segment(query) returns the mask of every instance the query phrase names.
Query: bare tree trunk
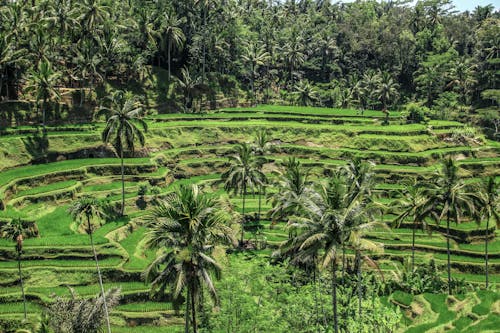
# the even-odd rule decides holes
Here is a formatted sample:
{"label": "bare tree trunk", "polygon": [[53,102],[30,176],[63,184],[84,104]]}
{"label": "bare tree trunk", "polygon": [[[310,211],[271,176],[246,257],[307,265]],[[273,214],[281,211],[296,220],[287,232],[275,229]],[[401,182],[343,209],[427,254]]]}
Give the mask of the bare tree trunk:
{"label": "bare tree trunk", "polygon": [[93,240],[93,237],[90,223],[90,219],[87,220],[87,221],[89,236],[93,253],[96,266],[96,269],[98,274],[99,284],[103,301],[104,310],[105,314],[107,330],[108,333],[111,333],[111,329],[110,325],[108,308],[107,306],[103,284],[102,277],[98,261],[98,259]]}
{"label": "bare tree trunk", "polygon": [[489,234],[489,215],[487,221],[486,225],[486,229],[485,248],[485,283],[486,289],[488,289],[489,283],[489,272],[488,259],[489,261],[488,254],[488,244],[489,238],[488,240]]}
{"label": "bare tree trunk", "polygon": [[334,333],[338,333],[338,321],[337,300],[337,284],[336,269],[336,265],[335,260],[336,259],[332,260],[332,296],[334,324]]}
{"label": "bare tree trunk", "polygon": [[185,333],[189,333],[189,322],[190,304],[190,292],[188,287],[187,291],[186,300],[185,321]]}
{"label": "bare tree trunk", "polygon": [[168,71],[168,81],[170,85],[171,77],[171,40],[170,38],[168,42],[167,53]]}
{"label": "bare tree trunk", "polygon": [[413,224],[412,237],[412,254],[411,265],[412,275],[414,271],[415,251],[415,236],[416,222],[415,220]]}
{"label": "bare tree trunk", "polygon": [[357,270],[358,279],[357,283],[358,295],[358,320],[361,320],[362,314],[362,281],[361,262],[361,254],[358,249],[356,254],[357,262]]}
{"label": "bare tree trunk", "polygon": [[196,308],[194,292],[191,292],[191,301],[192,317],[193,333],[197,333],[197,329],[196,312]]}
{"label": "bare tree trunk", "polygon": [[124,165],[123,150],[123,146],[121,145],[120,149],[121,167],[121,173],[122,191],[122,201],[121,210],[120,212],[121,216],[124,216],[125,204],[125,194],[124,175]]}
{"label": "bare tree trunk", "polygon": [[22,296],[23,300],[24,320],[28,319],[27,318],[26,298],[25,294],[23,281],[21,267],[21,252],[18,248],[17,252],[18,268],[18,270],[21,288]]}
{"label": "bare tree trunk", "polygon": [[452,294],[451,287],[451,269],[450,256],[451,258],[450,249],[450,213],[448,209],[447,216],[447,225],[446,232],[447,252],[447,269],[448,289],[448,294],[450,295]]}
{"label": "bare tree trunk", "polygon": [[241,239],[240,244],[243,245],[244,239],[244,226],[246,221],[245,212],[245,208],[246,190],[246,179],[244,179],[242,198],[242,212],[241,235]]}

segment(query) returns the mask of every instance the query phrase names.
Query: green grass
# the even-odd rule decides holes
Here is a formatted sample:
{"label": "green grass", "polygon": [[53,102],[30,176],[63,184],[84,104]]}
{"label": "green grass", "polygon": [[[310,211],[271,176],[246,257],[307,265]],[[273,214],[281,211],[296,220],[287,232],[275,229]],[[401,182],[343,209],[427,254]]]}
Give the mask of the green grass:
{"label": "green grass", "polygon": [[411,302],[412,303],[414,296],[410,294],[400,291],[396,291],[391,295],[392,301],[393,299],[396,303],[401,304],[405,306],[410,306]]}
{"label": "green grass", "polygon": [[14,198],[30,195],[34,195],[42,193],[46,193],[63,189],[69,188],[77,184],[78,182],[74,180],[69,180],[67,181],[57,182],[49,184],[44,186],[40,186],[19,191],[14,195]]}
{"label": "green grass", "polygon": [[438,314],[438,319],[434,322],[422,324],[411,328],[406,331],[406,333],[424,333],[433,328],[435,328],[452,320],[455,318],[455,313],[449,310],[446,304],[447,295],[441,294],[424,294],[423,296],[426,301],[430,303],[432,311]]}
{"label": "green grass", "polygon": [[491,310],[492,304],[499,300],[500,300],[500,297],[498,293],[491,292],[486,290],[481,290],[477,292],[477,296],[479,297],[480,301],[480,303],[476,305],[472,308],[472,312],[480,316],[482,316],[486,315],[491,312]]}
{"label": "green grass", "polygon": [[115,309],[119,311],[132,312],[144,312],[165,311],[169,311],[173,310],[172,303],[168,302],[153,302],[142,302],[125,304],[117,306]]}

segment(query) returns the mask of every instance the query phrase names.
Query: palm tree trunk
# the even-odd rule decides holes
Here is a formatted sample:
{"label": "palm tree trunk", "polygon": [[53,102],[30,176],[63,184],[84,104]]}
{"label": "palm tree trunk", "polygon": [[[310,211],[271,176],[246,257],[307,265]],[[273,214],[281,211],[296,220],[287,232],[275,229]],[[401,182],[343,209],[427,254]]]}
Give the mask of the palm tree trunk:
{"label": "palm tree trunk", "polygon": [[258,222],[260,225],[261,215],[261,200],[263,188],[263,186],[260,186],[259,192],[258,203]]}
{"label": "palm tree trunk", "polygon": [[170,85],[171,75],[171,39],[169,39],[167,48],[167,52],[168,70],[168,81]]}
{"label": "palm tree trunk", "polygon": [[415,220],[413,224],[412,237],[412,252],[411,267],[412,275],[414,271],[415,251],[415,236],[416,222]]}
{"label": "palm tree trunk", "polygon": [[190,304],[190,291],[188,287],[187,290],[186,301],[185,318],[185,333],[189,333],[189,322]]}
{"label": "palm tree trunk", "polygon": [[346,255],[345,246],[343,243],[342,248],[342,278],[341,276],[342,285],[344,285],[345,272],[346,260]]}
{"label": "palm tree trunk", "polygon": [[447,225],[446,232],[447,252],[447,269],[448,289],[448,294],[450,295],[452,294],[451,289],[451,269],[450,256],[451,258],[450,251],[450,214],[448,209],[447,216]]}
{"label": "palm tree trunk", "polygon": [[19,249],[17,252],[18,266],[18,270],[21,288],[22,295],[23,301],[24,318],[26,321],[27,317],[26,298],[25,296],[23,280],[22,276],[21,265],[21,252]]}
{"label": "palm tree trunk", "polygon": [[361,320],[362,312],[362,281],[361,262],[361,255],[359,251],[359,249],[356,254],[357,263],[357,267],[358,271],[357,270],[358,279],[357,283],[358,295],[358,319]]}
{"label": "palm tree trunk", "polygon": [[103,301],[104,310],[105,314],[107,330],[108,333],[111,333],[111,329],[110,325],[108,308],[107,306],[103,284],[102,277],[99,266],[98,259],[93,240],[93,235],[91,230],[90,219],[89,217],[87,221],[87,222],[90,240],[93,253],[96,266],[96,269],[98,274],[99,284]]}
{"label": "palm tree trunk", "polygon": [[45,120],[46,116],[46,100],[44,99],[42,103],[42,129],[43,133],[46,133],[46,124],[45,126],[46,118]]}
{"label": "palm tree trunk", "polygon": [[486,289],[488,289],[489,281],[489,276],[488,257],[488,246],[489,228],[489,215],[487,218],[486,229],[485,248],[485,281]]}
{"label": "palm tree trunk", "polygon": [[318,325],[319,321],[318,319],[319,317],[318,297],[317,292],[317,288],[316,265],[316,259],[314,255],[313,260],[313,280],[314,292],[315,312],[316,315],[315,320],[316,325]]}
{"label": "palm tree trunk", "polygon": [[121,173],[122,191],[122,199],[121,211],[120,213],[122,217],[124,215],[125,203],[125,194],[124,175],[124,164],[123,151],[123,147],[121,144],[120,149],[121,167]]}
{"label": "palm tree trunk", "polygon": [[207,6],[204,6],[203,19],[203,24],[204,28],[203,29],[203,37],[202,56],[202,83],[206,82],[205,81],[206,61],[206,44],[207,18],[207,13],[208,9]]}
{"label": "palm tree trunk", "polygon": [[336,265],[335,260],[332,260],[332,296],[334,324],[334,333],[338,333],[338,322],[337,303],[337,284],[336,269]]}
{"label": "palm tree trunk", "polygon": [[193,333],[197,333],[197,329],[196,312],[196,308],[194,292],[191,292],[191,301],[192,317]]}
{"label": "palm tree trunk", "polygon": [[244,237],[244,226],[246,221],[245,214],[245,207],[246,189],[246,179],[244,179],[243,189],[242,198],[242,215],[241,234],[241,239],[240,244],[243,245]]}

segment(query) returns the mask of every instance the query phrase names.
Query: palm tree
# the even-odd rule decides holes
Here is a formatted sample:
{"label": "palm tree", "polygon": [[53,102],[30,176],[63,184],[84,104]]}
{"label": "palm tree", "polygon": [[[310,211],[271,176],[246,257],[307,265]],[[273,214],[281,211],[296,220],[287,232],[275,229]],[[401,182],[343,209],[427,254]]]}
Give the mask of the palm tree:
{"label": "palm tree", "polygon": [[263,185],[265,181],[265,176],[260,169],[262,158],[258,158],[253,155],[251,146],[245,143],[242,143],[235,146],[235,155],[230,156],[229,159],[231,165],[227,171],[221,175],[221,178],[224,183],[224,187],[226,191],[242,195],[242,210],[241,235],[240,244],[243,245],[244,237],[244,225],[246,221],[245,212],[245,202],[247,191]]}
{"label": "palm tree", "polygon": [[[112,96],[111,108],[104,107],[100,109],[100,113],[109,113],[106,125],[102,133],[102,139],[105,144],[112,143],[116,152],[121,160],[122,199],[121,214],[123,217],[125,206],[125,192],[124,169],[124,150],[126,149],[132,153],[135,151],[135,142],[137,139],[142,147],[145,143],[145,137],[143,131],[147,133],[147,125],[145,121],[140,118],[142,110],[142,106],[133,98],[119,91]],[[142,130],[138,126],[142,127]]]}
{"label": "palm tree", "polygon": [[231,219],[226,209],[222,207],[219,201],[202,193],[196,185],[182,186],[155,207],[148,219],[146,241],[147,247],[162,250],[158,257],[153,261],[143,273],[146,282],[151,283],[153,292],[164,291],[167,287],[171,287],[171,296],[177,300],[186,289],[185,332],[189,332],[189,324],[190,320],[194,332],[197,332],[196,307],[200,301],[205,286],[215,304],[219,302],[213,282],[213,277],[219,279],[221,275],[221,268],[212,254],[216,246],[236,243],[232,230],[228,225]]}
{"label": "palm tree", "polygon": [[307,198],[312,195],[313,189],[312,184],[309,179],[309,172],[303,168],[300,162],[293,157],[291,157],[284,162],[284,171],[277,174],[277,180],[274,184],[277,189],[277,192],[271,194],[268,199],[270,200],[272,208],[267,212],[273,221],[287,219],[291,216],[298,215],[303,201]]}
{"label": "palm tree", "polygon": [[430,213],[429,209],[432,205],[432,201],[429,196],[425,187],[419,186],[416,184],[410,185],[405,187],[401,194],[402,198],[395,201],[395,207],[401,209],[401,211],[395,220],[395,222],[399,227],[407,218],[411,217],[413,222],[412,235],[412,248],[411,271],[414,272],[415,246],[415,231],[419,224],[421,225],[422,229],[428,229],[424,218]]}
{"label": "palm tree", "polygon": [[476,212],[476,208],[474,204],[479,198],[477,193],[473,193],[470,189],[458,175],[458,167],[450,157],[442,162],[442,170],[434,186],[431,199],[434,204],[430,211],[434,219],[438,224],[445,216],[446,218],[447,263],[448,293],[452,294],[451,288],[450,237],[450,221],[453,220],[457,224],[461,222],[465,213],[473,217]]}
{"label": "palm tree", "polygon": [[285,61],[289,68],[290,80],[292,84],[294,80],[293,77],[293,73],[296,68],[304,63],[306,59],[306,56],[303,49],[303,44],[300,39],[297,37],[290,42],[285,44],[283,48],[283,54]]}
{"label": "palm tree", "polygon": [[382,104],[382,110],[386,116],[385,123],[389,124],[388,123],[388,119],[389,115],[387,108],[388,104],[391,100],[397,99],[399,96],[398,88],[399,90],[399,84],[395,82],[391,76],[389,72],[384,72],[380,74],[380,80],[377,88],[374,92]]}
{"label": "palm tree", "polygon": [[[262,162],[257,165],[262,172],[262,168],[265,161],[264,156],[269,152],[272,146],[271,142],[269,140],[268,134],[266,130],[262,129],[262,130],[257,131],[254,142],[253,147],[253,153],[257,156],[261,157],[259,161]],[[260,185],[258,192],[258,222],[260,222],[261,216],[261,204],[262,194],[265,195],[265,191],[266,187],[265,186],[267,182],[267,178],[264,174],[264,183]]]}
{"label": "palm tree", "polygon": [[93,233],[96,229],[95,220],[103,221],[105,216],[102,210],[102,203],[93,197],[82,197],[72,203],[68,210],[74,221],[80,224],[85,223],[84,227],[85,231],[89,236],[91,247],[92,249],[98,275],[99,282],[106,320],[107,329],[108,333],[111,332],[108,309],[103,285],[102,277],[93,238]]}
{"label": "palm tree", "polygon": [[50,63],[46,61],[39,62],[37,70],[30,70],[29,82],[26,91],[33,91],[38,105],[42,102],[41,106],[42,116],[41,122],[45,134],[46,113],[47,103],[53,99],[59,99],[60,95],[56,87],[56,83],[60,75],[53,70]]}
{"label": "palm tree", "polygon": [[496,222],[496,227],[498,228],[500,224],[500,187],[498,183],[493,176],[489,176],[484,182],[483,180],[481,195],[479,204],[481,208],[479,212],[479,218],[475,220],[480,224],[481,219],[486,219],[485,251],[485,279],[486,289],[489,285],[489,265],[488,259],[489,225],[491,218]]}
{"label": "palm tree", "polygon": [[181,68],[181,76],[178,81],[179,86],[182,93],[184,97],[184,107],[185,111],[192,110],[193,99],[196,93],[200,90],[202,85],[200,79],[197,77],[192,77],[189,72],[188,68]]}
{"label": "palm tree", "polygon": [[38,236],[38,231],[37,227],[35,223],[26,223],[19,219],[15,219],[1,226],[0,230],[0,234],[2,238],[7,238],[13,240],[16,244],[16,249],[18,265],[18,271],[21,288],[22,295],[23,299],[24,317],[25,321],[27,317],[26,300],[22,275],[21,266],[21,258],[23,247],[24,239],[29,237]]}
{"label": "palm tree", "polygon": [[270,59],[270,55],[265,49],[265,45],[259,45],[256,43],[249,43],[245,48],[245,53],[242,57],[243,61],[249,65],[250,69],[250,76],[252,96],[252,101],[254,105],[256,100],[254,81],[255,83],[255,77],[258,71],[258,67],[265,65]]}
{"label": "palm tree", "polygon": [[308,106],[313,104],[318,98],[318,92],[316,88],[307,80],[301,80],[295,86],[295,90],[293,93],[296,97],[296,102],[301,106]]}
{"label": "palm tree", "polygon": [[166,40],[167,44],[167,54],[168,76],[168,80],[170,83],[171,73],[171,54],[173,48],[180,49],[185,41],[186,37],[181,27],[185,20],[183,18],[179,19],[174,13],[170,13],[165,15],[164,29],[163,40]]}

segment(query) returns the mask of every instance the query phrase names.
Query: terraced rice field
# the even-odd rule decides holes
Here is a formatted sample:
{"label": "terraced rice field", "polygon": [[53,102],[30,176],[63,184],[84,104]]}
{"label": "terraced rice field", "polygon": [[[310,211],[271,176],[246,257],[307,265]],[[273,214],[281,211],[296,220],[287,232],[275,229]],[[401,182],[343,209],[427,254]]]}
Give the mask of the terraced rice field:
{"label": "terraced rice field", "polygon": [[[439,159],[452,155],[461,167],[460,175],[472,182],[489,175],[500,177],[500,145],[482,138],[480,144],[465,146],[448,141],[455,129],[465,125],[455,122],[432,121],[428,124],[403,125],[397,112],[390,112],[390,126],[380,125],[384,116],[381,112],[294,107],[259,106],[254,108],[226,109],[203,115],[165,114],[148,118],[147,148],[138,151],[138,157],[125,159],[126,218],[105,224],[96,231],[94,240],[97,245],[106,287],[120,287],[123,295],[122,302],[112,313],[113,332],[154,332],[167,325],[169,332],[182,331],[183,318],[174,311],[171,302],[150,298],[148,286],[141,279],[140,274],[152,259],[155,253],[145,249],[142,240],[146,231],[141,222],[151,206],[152,195],[146,195],[147,206],[142,210],[137,204],[139,184],[159,186],[161,196],[182,184],[197,183],[214,195],[226,197],[241,211],[241,198],[227,195],[217,182],[228,164],[228,156],[237,142],[251,142],[257,129],[266,128],[273,144],[264,169],[271,178],[280,161],[294,155],[318,177],[322,177],[325,169],[333,169],[345,164],[347,159],[355,157],[372,160],[376,164],[377,190],[387,205],[393,200],[395,191],[404,187],[405,181],[429,178],[439,167]],[[102,124],[90,126],[49,128],[50,163],[28,166],[31,157],[22,140],[32,128],[9,129],[1,132],[0,161],[0,224],[16,218],[37,222],[41,237],[25,240],[23,270],[30,318],[37,316],[45,303],[51,301],[51,295],[68,295],[68,285],[84,297],[99,293],[87,234],[76,227],[67,213],[68,206],[72,199],[86,194],[116,202],[121,199],[120,161],[97,140]],[[414,296],[401,293],[390,296],[388,302],[401,307],[406,314],[401,331],[414,332],[445,331],[456,332],[492,332],[497,329],[500,310],[498,292],[479,292],[464,296],[450,297],[428,294]],[[479,286],[484,282],[484,244],[485,224],[466,223],[453,226],[453,233],[463,236],[452,241],[452,259],[453,275]],[[0,321],[21,320],[22,309],[13,242],[0,238]],[[384,251],[375,255],[385,272],[397,269],[408,255],[411,244],[411,225],[405,224],[389,232],[375,229],[370,234],[371,239],[384,245]],[[432,257],[443,272],[446,261],[445,237],[436,225],[432,234],[417,232],[416,262],[428,262]],[[255,232],[247,231],[245,236],[261,245],[257,251],[265,255],[289,237],[282,221],[275,223],[265,220],[262,229]],[[500,284],[500,243],[496,238],[489,243],[491,283]],[[259,201],[257,196],[249,196],[246,212],[258,212]],[[379,217],[390,224],[395,216],[391,213]],[[262,199],[263,214],[270,208],[270,204]]]}

